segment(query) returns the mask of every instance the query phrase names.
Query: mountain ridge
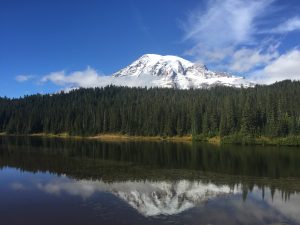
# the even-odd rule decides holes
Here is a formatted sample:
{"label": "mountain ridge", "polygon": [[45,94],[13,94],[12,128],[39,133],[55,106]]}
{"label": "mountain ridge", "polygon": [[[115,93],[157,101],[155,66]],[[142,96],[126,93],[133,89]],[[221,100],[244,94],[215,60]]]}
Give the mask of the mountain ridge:
{"label": "mountain ridge", "polygon": [[113,79],[112,84],[122,83],[122,85],[127,86],[161,87],[168,88],[188,89],[195,88],[206,88],[219,85],[238,87],[252,87],[254,84],[239,76],[235,76],[224,72],[215,72],[211,71],[204,65],[192,62],[177,56],[169,55],[164,56],[156,54],[145,54],[126,67],[110,75]]}

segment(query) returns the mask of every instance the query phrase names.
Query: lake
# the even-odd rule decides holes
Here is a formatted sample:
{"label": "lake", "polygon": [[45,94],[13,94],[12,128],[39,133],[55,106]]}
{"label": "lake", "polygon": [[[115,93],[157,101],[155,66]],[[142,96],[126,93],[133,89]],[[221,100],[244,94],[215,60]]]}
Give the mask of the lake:
{"label": "lake", "polygon": [[0,225],[34,225],[81,224],[85,225],[104,224],[220,224],[300,224],[300,148],[249,146],[219,146],[197,143],[161,142],[140,142],[136,141],[108,142],[43,138],[33,137],[0,137]]}

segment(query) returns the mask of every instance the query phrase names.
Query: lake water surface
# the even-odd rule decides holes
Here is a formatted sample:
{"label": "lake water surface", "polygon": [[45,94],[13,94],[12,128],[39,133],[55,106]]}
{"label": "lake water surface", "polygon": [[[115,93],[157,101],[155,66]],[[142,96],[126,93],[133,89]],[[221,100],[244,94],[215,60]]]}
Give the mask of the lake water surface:
{"label": "lake water surface", "polygon": [[0,225],[55,225],[80,224],[84,225],[97,224],[211,224],[300,224],[300,148],[279,147],[235,146],[228,145],[220,147],[206,144],[192,143],[146,142],[108,142],[16,137],[0,137]]}

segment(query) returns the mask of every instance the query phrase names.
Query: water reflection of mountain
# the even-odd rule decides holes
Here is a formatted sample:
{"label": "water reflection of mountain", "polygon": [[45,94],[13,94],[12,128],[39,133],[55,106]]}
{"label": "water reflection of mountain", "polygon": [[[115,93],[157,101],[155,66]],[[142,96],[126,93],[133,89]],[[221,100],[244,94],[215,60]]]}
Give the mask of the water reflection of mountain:
{"label": "water reflection of mountain", "polygon": [[[246,201],[241,201],[241,196],[242,186],[239,185],[232,188],[228,185],[218,185],[211,183],[205,183],[201,181],[182,180],[170,181],[152,181],[148,180],[134,181],[110,181],[83,179],[72,179],[65,176],[57,176],[53,175],[49,176],[45,179],[40,179],[38,174],[26,173],[27,177],[26,181],[13,182],[10,186],[13,191],[22,192],[32,192],[37,193],[39,197],[42,191],[45,195],[47,199],[52,196],[56,199],[81,199],[81,201],[88,209],[104,215],[104,224],[111,219],[115,222],[115,213],[107,217],[107,214],[114,210],[118,212],[121,208],[134,209],[146,220],[152,220],[156,224],[168,224],[172,221],[178,221],[171,224],[194,224],[196,218],[201,218],[202,224],[275,224],[270,221],[277,222],[276,224],[300,224],[299,207],[300,199],[298,194],[293,194],[288,201],[284,200],[278,191],[273,196],[269,187],[266,190],[264,201],[261,197],[262,190],[255,186],[253,191]],[[127,224],[131,224],[139,217],[132,213]],[[102,224],[103,221],[97,217],[97,222]],[[113,202],[114,209],[111,208],[109,202]],[[12,195],[17,193],[12,191]]]}
{"label": "water reflection of mountain", "polygon": [[83,198],[88,198],[98,192],[109,192],[123,200],[140,213],[145,216],[170,215],[174,215],[199,205],[203,204],[207,201],[218,197],[237,193],[239,189],[238,187],[232,189],[227,185],[218,186],[210,183],[203,183],[200,181],[190,181],[186,180],[174,181],[136,181],[114,182],[110,182],[87,180],[73,181],[75,180],[56,180],[46,184],[38,183],[37,185],[38,189],[51,194],[56,194],[67,193],[71,195],[81,196]]}
{"label": "water reflection of mountain", "polygon": [[288,197],[289,194],[300,190],[300,153],[299,149],[292,149],[230,146],[221,148],[216,146],[185,143],[152,142],[148,143],[142,142],[125,142],[119,143],[111,142],[107,143],[94,141],[72,141],[52,139],[32,138],[0,138],[0,167],[8,166],[34,172],[41,171],[48,171],[58,174],[63,174],[80,179],[99,179],[109,182],[132,181],[141,180],[156,181],[197,180],[207,184],[212,183],[219,186],[226,185],[233,189],[236,185],[240,185],[244,196],[256,186],[262,189],[269,188],[273,194],[276,190],[281,190],[284,196]]}

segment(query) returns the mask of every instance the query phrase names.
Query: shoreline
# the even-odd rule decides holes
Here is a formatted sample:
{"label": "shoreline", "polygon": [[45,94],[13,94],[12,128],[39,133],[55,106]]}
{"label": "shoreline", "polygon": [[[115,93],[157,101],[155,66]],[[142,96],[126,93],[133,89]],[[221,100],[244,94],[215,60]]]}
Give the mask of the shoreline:
{"label": "shoreline", "polygon": [[300,147],[300,136],[276,137],[265,137],[267,136],[255,137],[232,135],[223,137],[217,136],[212,137],[198,136],[187,135],[183,136],[174,136],[170,137],[158,136],[132,136],[124,134],[100,134],[92,136],[86,136],[70,135],[67,133],[61,133],[57,134],[49,133],[20,134],[8,134],[5,132],[1,132],[0,136],[18,136],[31,137],[54,138],[70,139],[85,140],[113,141],[158,141],[181,142],[198,142],[207,143],[215,145],[225,145],[229,144],[240,145],[249,145],[272,146],[287,146]]}
{"label": "shoreline", "polygon": [[70,135],[66,133],[55,134],[47,133],[22,134],[14,134],[0,133],[0,136],[20,136],[37,137],[52,138],[73,139],[92,140],[113,141],[161,141],[182,142],[192,142],[192,135],[178,136],[169,137],[157,136],[133,136],[121,134],[100,134],[93,136],[86,136]]}

